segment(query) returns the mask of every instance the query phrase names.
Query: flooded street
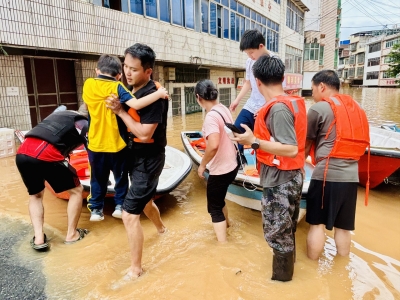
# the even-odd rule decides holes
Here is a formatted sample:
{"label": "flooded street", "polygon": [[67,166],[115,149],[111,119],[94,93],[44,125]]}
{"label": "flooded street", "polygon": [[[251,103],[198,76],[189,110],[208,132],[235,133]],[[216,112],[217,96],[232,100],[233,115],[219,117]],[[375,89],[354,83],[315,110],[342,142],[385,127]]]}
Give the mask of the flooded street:
{"label": "flooded street", "polygon": [[[324,254],[318,261],[310,261],[306,255],[306,237],[308,225],[303,219],[299,224],[296,235],[297,255],[293,280],[286,283],[271,281],[272,261],[272,251],[263,236],[260,212],[245,208],[227,201],[232,226],[228,229],[228,244],[217,244],[206,206],[206,184],[198,177],[195,167],[179,187],[169,195],[157,200],[163,221],[170,231],[165,235],[159,235],[153,225],[146,217],[141,216],[145,239],[143,257],[144,275],[135,281],[127,283],[121,280],[130,263],[127,239],[122,221],[112,217],[113,205],[111,200],[107,202],[105,208],[105,220],[101,222],[89,222],[90,215],[85,201],[78,227],[90,229],[89,235],[77,244],[63,245],[66,228],[66,201],[56,198],[46,191],[44,200],[45,214],[45,233],[51,240],[51,251],[39,254],[30,248],[29,241],[33,235],[28,212],[28,196],[15,164],[15,157],[0,159],[0,226],[2,234],[9,233],[18,236],[13,247],[0,246],[1,251],[9,251],[13,254],[7,258],[10,264],[27,268],[28,273],[39,278],[35,297],[27,287],[23,292],[26,299],[56,299],[318,299],[322,300],[335,299],[400,299],[400,186],[382,184],[369,192],[369,206],[364,206],[365,189],[359,186],[357,203],[356,228],[352,236],[351,254],[348,258],[336,257],[332,233],[328,231]],[[377,125],[389,120],[400,125],[400,89],[353,88],[343,90],[355,98],[367,112],[368,118]],[[168,120],[168,145],[183,151],[180,135],[181,130],[200,130],[204,114],[197,113],[184,117],[173,117]],[[26,282],[31,280],[27,275]]]}

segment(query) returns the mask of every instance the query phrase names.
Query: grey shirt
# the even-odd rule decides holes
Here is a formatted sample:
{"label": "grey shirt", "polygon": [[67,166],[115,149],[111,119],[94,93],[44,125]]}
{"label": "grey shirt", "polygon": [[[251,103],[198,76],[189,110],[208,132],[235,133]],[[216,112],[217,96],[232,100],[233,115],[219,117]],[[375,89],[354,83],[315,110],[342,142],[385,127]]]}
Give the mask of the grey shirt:
{"label": "grey shirt", "polygon": [[[315,150],[316,160],[326,157],[332,150],[336,137],[336,125],[333,126],[326,140],[325,137],[334,119],[334,114],[328,102],[324,101],[320,101],[309,108],[307,116],[307,139],[315,141]],[[349,159],[329,158],[328,169],[326,177],[326,181],[335,182],[358,182],[358,161]],[[312,179],[320,180],[324,180],[324,173],[327,160],[323,159],[317,163],[312,174]]]}
{"label": "grey shirt", "polygon": [[[294,124],[294,116],[288,107],[282,103],[276,103],[271,108],[266,118],[266,125],[275,142],[279,142],[284,144],[297,146],[296,134]],[[260,184],[265,188],[278,186],[291,180],[302,170],[279,170],[277,167],[261,164],[260,173]]]}

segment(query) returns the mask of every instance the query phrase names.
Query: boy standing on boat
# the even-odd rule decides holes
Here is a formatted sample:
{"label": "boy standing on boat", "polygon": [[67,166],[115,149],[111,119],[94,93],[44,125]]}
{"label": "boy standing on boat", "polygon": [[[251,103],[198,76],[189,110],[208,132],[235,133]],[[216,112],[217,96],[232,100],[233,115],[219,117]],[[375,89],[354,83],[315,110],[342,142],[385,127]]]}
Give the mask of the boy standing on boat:
{"label": "boy standing on boat", "polygon": [[305,162],[304,149],[306,134],[306,113],[304,99],[297,96],[289,96],[285,94],[282,84],[284,77],[285,66],[279,58],[267,56],[262,56],[254,63],[253,71],[259,91],[265,99],[265,106],[258,112],[255,123],[254,134],[246,124],[240,124],[246,130],[244,134],[235,134],[235,140],[244,145],[249,145],[256,150],[257,159],[259,163],[260,183],[263,187],[263,195],[261,201],[261,209],[265,239],[273,250],[273,265],[272,280],[285,281],[291,281],[294,271],[295,249],[295,233],[296,229],[303,183],[302,169]]}
{"label": "boy standing on boat", "polygon": [[338,255],[347,256],[350,252],[351,236],[350,230],[354,230],[357,195],[358,173],[358,160],[369,144],[369,126],[366,115],[357,102],[347,95],[339,94],[340,81],[335,71],[331,70],[323,70],[314,75],[312,79],[312,91],[315,104],[308,110],[308,119],[306,149],[305,153],[306,157],[310,154],[315,165],[307,195],[307,205],[306,220],[310,225],[307,240],[307,256],[314,260],[318,259],[323,250],[325,242],[325,229],[330,230],[335,229],[334,238]]}
{"label": "boy standing on boat", "polygon": [[121,102],[134,109],[140,109],[156,101],[161,97],[167,96],[166,90],[162,87],[152,95],[141,99],[136,99],[132,94],[119,80],[122,75],[122,65],[119,58],[111,55],[104,54],[99,58],[96,70],[97,77],[86,80],[83,89],[83,94],[82,98],[87,106],[89,117],[88,147],[87,151],[90,165],[90,194],[88,197],[88,207],[91,212],[90,221],[102,221],[104,218],[103,210],[104,204],[110,172],[111,170],[114,176],[115,182],[114,188],[115,192],[114,198],[115,204],[115,209],[112,216],[116,218],[122,218],[122,205],[128,189],[128,177],[125,166],[127,157],[126,142],[127,128],[120,118],[106,108],[105,99],[112,94],[118,95]]}
{"label": "boy standing on boat", "polygon": [[[246,79],[240,92],[230,106],[230,110],[234,113],[242,98],[251,90],[250,98],[247,101],[240,112],[235,121],[235,126],[245,132],[239,124],[246,124],[253,132],[255,120],[255,116],[257,113],[265,103],[265,99],[258,89],[252,69],[254,64],[261,55],[268,55],[272,57],[278,57],[274,53],[268,50],[265,46],[265,38],[260,31],[256,29],[251,30],[246,30],[243,35],[240,42],[240,50],[246,53],[248,56],[246,63]],[[243,146],[239,144],[239,150],[243,153]]]}
{"label": "boy standing on boat", "polygon": [[28,190],[29,196],[29,211],[34,231],[34,236],[31,241],[31,247],[36,250],[41,251],[47,250],[49,246],[47,238],[43,231],[44,215],[43,199],[45,186],[43,182],[47,181],[56,193],[67,191],[70,195],[67,211],[68,223],[68,230],[64,244],[70,244],[75,243],[85,237],[88,232],[86,229],[77,228],[82,206],[82,193],[83,189],[75,170],[66,159],[71,151],[83,144],[87,144],[86,136],[88,124],[87,118],[73,111],[59,111],[51,114],[26,134],[24,141],[18,150],[16,157],[16,164],[24,183]]}
{"label": "boy standing on boat", "polygon": [[[164,166],[165,158],[165,147],[167,143],[166,135],[168,103],[162,96],[159,100],[148,106],[137,111],[141,121],[137,121],[121,107],[117,98],[113,97],[107,101],[107,107],[111,108],[125,123],[131,132],[131,148],[128,155],[133,159],[130,164],[131,182],[132,182],[123,204],[122,219],[126,229],[131,252],[131,265],[126,275],[126,279],[133,279],[142,275],[143,271],[141,262],[143,247],[143,231],[140,222],[140,215],[143,211],[156,227],[159,233],[166,233],[166,228],[161,220],[159,211],[152,199],[155,195],[159,179]],[[157,89],[156,84],[150,79],[154,67],[156,55],[152,49],[146,45],[138,43],[125,50],[124,72],[128,85],[132,87],[132,91],[137,98],[154,93]]]}

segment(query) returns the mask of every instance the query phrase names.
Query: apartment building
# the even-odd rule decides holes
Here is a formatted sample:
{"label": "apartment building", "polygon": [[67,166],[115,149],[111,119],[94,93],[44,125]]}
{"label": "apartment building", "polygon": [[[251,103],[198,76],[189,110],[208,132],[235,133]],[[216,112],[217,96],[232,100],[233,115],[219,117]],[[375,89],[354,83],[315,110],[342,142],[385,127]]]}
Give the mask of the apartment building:
{"label": "apartment building", "polygon": [[303,94],[311,94],[311,79],[317,72],[323,69],[337,69],[338,63],[341,8],[341,1],[319,0],[310,0],[306,3],[310,10],[305,15],[304,51],[303,80]]}
{"label": "apartment building", "polygon": [[169,115],[178,115],[200,111],[193,92],[195,84],[200,79],[209,78],[218,86],[221,102],[227,105],[236,97],[237,85],[245,75],[244,70],[246,55],[238,50],[240,38],[246,29],[257,28],[265,35],[267,48],[279,54],[287,64],[286,85],[291,89],[301,88],[301,62],[303,47],[303,26],[304,12],[309,10],[301,0],[138,0],[134,1],[124,0],[16,0],[0,2],[0,126],[28,131],[60,105],[66,105],[68,109],[77,109],[81,102],[83,82],[93,76],[99,54],[106,53],[122,57],[125,49],[138,41],[152,47],[158,55],[153,78],[169,89],[172,98]]}
{"label": "apartment building", "polygon": [[375,40],[369,42],[366,46],[366,59],[364,77],[364,86],[394,87],[398,85],[394,82],[399,79],[400,75],[396,78],[390,76],[387,71],[389,67],[390,59],[388,55],[391,51],[394,44],[400,44],[400,29],[394,31],[388,32],[388,34],[383,35],[379,37]]}
{"label": "apartment building", "polygon": [[338,75],[341,80],[342,84],[346,81],[342,78],[347,78],[348,67],[349,61],[350,51],[349,46],[350,48],[350,40],[343,40],[345,41],[340,41],[340,43],[338,51],[339,60],[337,70]]}

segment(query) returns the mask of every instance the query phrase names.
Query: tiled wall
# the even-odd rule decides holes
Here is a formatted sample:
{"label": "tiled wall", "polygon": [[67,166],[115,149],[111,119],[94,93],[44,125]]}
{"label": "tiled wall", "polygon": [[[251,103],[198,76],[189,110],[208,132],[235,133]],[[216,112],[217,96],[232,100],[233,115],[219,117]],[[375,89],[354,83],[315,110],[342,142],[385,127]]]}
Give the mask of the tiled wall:
{"label": "tiled wall", "polygon": [[22,130],[29,130],[31,126],[30,114],[29,110],[25,74],[22,56],[0,56],[0,128],[10,128]]}

